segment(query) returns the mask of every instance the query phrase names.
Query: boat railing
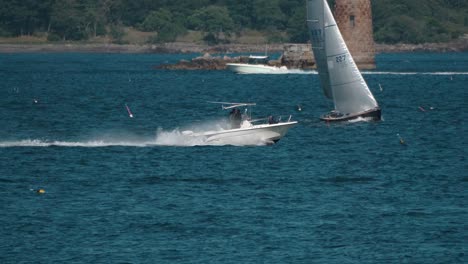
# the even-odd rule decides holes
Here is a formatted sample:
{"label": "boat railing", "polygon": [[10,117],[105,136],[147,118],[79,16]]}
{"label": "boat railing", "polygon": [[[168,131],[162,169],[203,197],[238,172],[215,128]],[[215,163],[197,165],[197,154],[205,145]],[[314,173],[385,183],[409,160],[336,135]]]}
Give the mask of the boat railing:
{"label": "boat railing", "polygon": [[252,123],[257,123],[264,122],[268,121],[268,118],[257,118],[259,119],[253,119],[248,121]]}
{"label": "boat railing", "polygon": [[[292,116],[292,115],[287,116],[285,115],[280,115],[278,116],[274,116],[263,118],[261,118],[249,120],[249,122],[253,124],[254,123],[275,123],[287,122],[291,122]],[[287,121],[281,121],[284,119],[282,118],[287,117]]]}

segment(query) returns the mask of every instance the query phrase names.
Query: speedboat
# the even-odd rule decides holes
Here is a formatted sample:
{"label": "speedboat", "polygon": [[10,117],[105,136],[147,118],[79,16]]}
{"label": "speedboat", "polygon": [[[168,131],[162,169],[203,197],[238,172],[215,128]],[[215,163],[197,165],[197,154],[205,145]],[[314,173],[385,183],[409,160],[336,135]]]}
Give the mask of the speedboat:
{"label": "speedboat", "polygon": [[268,56],[252,56],[252,55],[248,57],[248,63],[227,63],[226,65],[227,69],[237,73],[244,74],[263,74],[282,73],[286,73],[288,70],[286,66],[277,67],[275,66],[271,66],[267,65],[268,61]]}
{"label": "speedboat", "polygon": [[[187,131],[182,132],[183,135],[203,139],[204,142],[208,143],[219,144],[242,145],[272,144],[276,143],[287,134],[288,129],[299,123],[296,121],[291,121],[291,115],[285,121],[281,121],[281,117],[277,118],[270,116],[266,118],[252,119],[249,106],[257,105],[254,103],[240,103],[218,102],[210,102],[213,103],[218,103],[222,104],[222,109],[226,110],[230,109],[231,111],[229,118],[230,123],[228,128],[220,128],[216,130],[199,132]],[[239,107],[246,107],[244,113],[245,114],[240,114]]]}

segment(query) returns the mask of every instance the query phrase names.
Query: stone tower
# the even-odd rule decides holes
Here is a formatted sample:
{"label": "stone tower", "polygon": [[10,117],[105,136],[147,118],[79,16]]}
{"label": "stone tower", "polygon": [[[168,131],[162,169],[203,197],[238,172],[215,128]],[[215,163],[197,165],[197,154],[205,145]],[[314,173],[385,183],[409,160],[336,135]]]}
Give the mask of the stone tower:
{"label": "stone tower", "polygon": [[373,39],[372,18],[371,5],[370,0],[335,0],[334,16],[339,28],[348,47],[357,65],[362,69],[370,69],[375,68],[375,62],[374,58],[375,54],[375,48]]}

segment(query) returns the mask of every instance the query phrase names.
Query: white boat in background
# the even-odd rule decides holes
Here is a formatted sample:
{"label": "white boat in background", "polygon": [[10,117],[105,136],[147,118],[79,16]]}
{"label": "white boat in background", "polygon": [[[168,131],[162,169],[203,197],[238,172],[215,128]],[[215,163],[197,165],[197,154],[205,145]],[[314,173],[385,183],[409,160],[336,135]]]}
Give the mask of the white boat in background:
{"label": "white boat in background", "polygon": [[[181,132],[184,135],[203,139],[203,141],[207,143],[224,144],[237,145],[262,144],[272,144],[277,142],[286,135],[288,129],[299,123],[296,121],[291,121],[291,115],[284,121],[282,121],[280,116],[277,120],[271,116],[266,118],[256,119],[251,118],[250,106],[257,105],[254,103],[240,103],[218,102],[210,102],[213,103],[222,104],[222,110],[231,110],[229,118],[229,127],[221,128],[217,130],[200,132],[186,131]],[[240,107],[246,107],[243,114],[241,114]]]}
{"label": "white boat in background", "polygon": [[226,66],[227,69],[240,74],[262,74],[283,73],[287,73],[289,69],[285,66],[278,67],[266,65],[268,64],[268,56],[254,56],[250,55],[248,58],[248,63],[227,63]]}
{"label": "white boat in background", "polygon": [[325,121],[344,121],[361,118],[365,120],[381,120],[381,110],[356,65],[346,45],[326,0],[307,0],[307,22],[310,33],[313,53],[315,58],[321,86],[326,97],[333,100],[335,109],[320,118]]}

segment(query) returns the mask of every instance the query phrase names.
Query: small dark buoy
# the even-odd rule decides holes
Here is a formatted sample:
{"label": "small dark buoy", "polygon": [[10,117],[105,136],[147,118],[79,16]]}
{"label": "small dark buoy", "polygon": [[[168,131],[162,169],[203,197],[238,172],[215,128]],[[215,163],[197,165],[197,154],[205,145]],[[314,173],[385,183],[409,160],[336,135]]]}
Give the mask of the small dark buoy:
{"label": "small dark buoy", "polygon": [[406,143],[402,137],[398,134],[397,135],[399,139],[400,144],[402,145],[406,145]]}

